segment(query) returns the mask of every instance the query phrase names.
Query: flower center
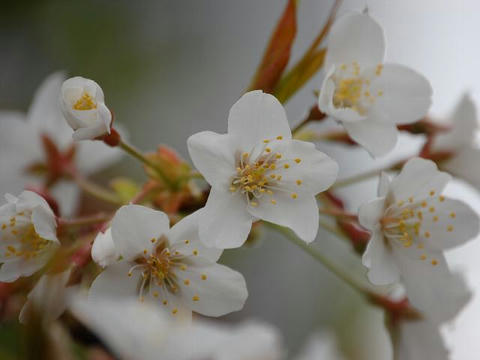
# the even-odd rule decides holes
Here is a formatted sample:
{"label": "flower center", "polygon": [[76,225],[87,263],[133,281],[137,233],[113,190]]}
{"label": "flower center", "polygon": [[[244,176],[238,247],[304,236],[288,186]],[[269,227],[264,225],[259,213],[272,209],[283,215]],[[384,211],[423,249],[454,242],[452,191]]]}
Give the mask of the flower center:
{"label": "flower center", "polygon": [[[440,226],[445,225],[445,232],[451,232],[455,229],[451,223],[444,224],[447,219],[441,218],[441,214],[437,213],[435,206],[435,202],[441,203],[445,201],[445,196],[435,196],[435,190],[430,190],[430,198],[416,201],[411,196],[407,201],[402,200],[392,205],[386,210],[385,215],[381,220],[381,224],[386,238],[393,244],[400,244],[405,248],[409,248],[416,244],[416,250],[421,251],[418,256],[420,260],[427,260],[427,254],[423,253],[424,243],[432,237],[430,226]],[[456,218],[455,212],[448,213],[448,220],[452,220]],[[437,265],[438,261],[433,258],[430,261],[432,265]]]}
{"label": "flower center", "polygon": [[15,216],[11,217],[8,223],[3,223],[1,226],[1,237],[2,241],[9,244],[6,247],[5,257],[20,257],[26,260],[36,257],[51,241],[42,238],[37,234],[34,227],[29,218],[30,214],[26,214],[26,212],[20,212]]}
{"label": "flower center", "polygon": [[[336,108],[349,108],[364,116],[367,112],[369,107],[375,102],[376,98],[383,95],[383,91],[380,90],[375,93],[370,89],[371,81],[369,76],[361,76],[359,64],[354,62],[350,65],[342,64],[332,77],[332,78],[335,83],[335,91],[333,97],[333,103]],[[380,76],[382,72],[383,67],[380,63],[376,68],[375,73],[376,76]]]}
{"label": "flower center", "polygon": [[90,110],[98,108],[94,100],[91,96],[91,95],[86,92],[83,92],[82,96],[79,98],[73,106],[73,109],[78,110]]}
{"label": "flower center", "polygon": [[[283,174],[287,171],[291,171],[291,163],[300,163],[302,159],[296,158],[291,160],[283,159],[283,155],[279,152],[274,152],[269,145],[270,143],[283,140],[283,136],[277,136],[274,140],[266,139],[263,141],[263,145],[259,155],[253,158],[252,154],[255,149],[249,153],[245,152],[241,154],[237,163],[236,174],[233,176],[230,187],[230,191],[234,193],[238,191],[245,195],[248,204],[252,206],[258,206],[257,200],[262,198],[265,194],[271,197],[270,202],[276,205],[276,201],[272,196],[279,191],[290,192],[290,196],[294,199],[298,197],[297,193],[290,191],[282,180]],[[295,181],[298,187],[302,184],[302,180],[299,179]]]}
{"label": "flower center", "polygon": [[[130,268],[127,276],[132,276],[134,271],[141,271],[142,278],[139,289],[139,295],[140,301],[144,301],[144,297],[147,293],[155,298],[159,298],[166,307],[169,303],[169,297],[168,293],[175,294],[180,291],[180,284],[186,286],[190,286],[190,280],[184,277],[188,272],[188,267],[193,265],[191,258],[199,255],[199,251],[195,249],[189,254],[175,250],[175,244],[170,246],[168,240],[164,235],[158,239],[152,238],[150,242],[158,244],[153,252],[149,254],[148,250],[144,250],[144,256],[141,256],[135,260],[135,265]],[[207,274],[201,274],[199,278],[203,281],[207,280]],[[200,297],[194,294],[191,301],[200,301]],[[179,311],[175,306],[172,311],[173,316]],[[190,240],[184,240],[185,245],[190,244]]]}

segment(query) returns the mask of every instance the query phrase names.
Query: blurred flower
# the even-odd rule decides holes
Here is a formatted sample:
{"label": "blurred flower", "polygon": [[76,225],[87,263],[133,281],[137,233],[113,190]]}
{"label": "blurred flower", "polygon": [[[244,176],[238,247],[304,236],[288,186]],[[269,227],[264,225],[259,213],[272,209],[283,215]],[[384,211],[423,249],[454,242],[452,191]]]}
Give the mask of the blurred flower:
{"label": "blurred flower", "polygon": [[[438,308],[434,318],[423,317],[416,320],[402,319],[397,323],[392,323],[399,328],[395,330],[397,335],[393,337],[395,342],[394,346],[398,355],[398,360],[434,359],[445,360],[449,359],[449,352],[445,344],[440,331],[440,326],[454,319],[470,299],[472,294],[466,283],[462,274],[458,273],[454,273],[451,277],[445,279],[444,288],[451,290],[440,296],[435,307]],[[397,297],[404,298],[404,288],[396,286]]]}
{"label": "blurred flower", "polygon": [[198,239],[198,212],[186,217],[170,229],[168,216],[162,212],[138,205],[128,205],[119,209],[112,221],[111,233],[116,250],[122,259],[106,268],[94,281],[90,290],[90,296],[96,298],[100,296],[138,296],[142,302],[146,298],[161,305],[174,315],[191,317],[191,310],[207,316],[218,316],[241,309],[247,297],[246,282],[241,274],[216,262],[221,254],[222,250],[205,248]]}
{"label": "blurred flower", "polygon": [[70,308],[75,316],[98,335],[120,359],[201,360],[205,359],[220,360],[277,360],[282,358],[283,350],[277,330],[266,324],[253,321],[249,321],[235,327],[222,325],[199,320],[190,325],[180,324],[174,321],[149,303],[141,303],[126,299],[121,300],[104,298],[88,301],[78,297],[72,300]]}
{"label": "blurred flower", "polygon": [[29,276],[42,268],[52,256],[59,243],[56,233],[56,217],[45,200],[35,193],[28,191],[23,191],[18,198],[9,194],[5,195],[7,203],[0,207],[0,260],[3,264],[0,269],[0,281],[11,282],[22,276]]}
{"label": "blurred flower", "polygon": [[291,133],[284,109],[274,96],[258,91],[253,91],[246,94],[231,108],[228,121],[228,133],[222,135],[211,132],[202,132],[191,136],[188,140],[189,152],[194,164],[212,187],[206,206],[201,212],[199,226],[201,240],[207,245],[222,248],[232,248],[241,246],[245,241],[250,231],[253,219],[261,219],[291,228],[302,239],[307,242],[313,241],[318,231],[319,215],[315,195],[327,189],[336,179],[338,168],[337,163],[323,153],[316,150],[314,144],[292,139]]}
{"label": "blurred flower", "polygon": [[27,323],[30,315],[34,312],[41,317],[44,322],[49,322],[55,320],[65,311],[67,304],[67,284],[70,278],[71,271],[70,269],[59,273],[51,273],[43,275],[29,294],[26,302],[20,313],[19,318],[21,323]]}
{"label": "blurred flower", "polygon": [[103,267],[109,266],[115,262],[118,258],[118,254],[114,244],[113,239],[111,233],[111,228],[109,228],[104,232],[99,232],[96,237],[92,246],[91,252],[91,256],[94,261],[99,265]]}
{"label": "blurred flower", "polygon": [[468,205],[460,201],[444,197],[441,193],[450,179],[449,175],[439,171],[433,162],[415,157],[407,162],[398,176],[391,181],[386,174],[382,174],[379,185],[378,198],[363,205],[358,212],[361,225],[372,231],[372,235],[362,261],[369,269],[368,277],[372,283],[379,285],[391,284],[401,280],[405,286],[407,295],[411,303],[423,313],[430,314],[432,318],[436,318],[446,311],[444,301],[448,301],[449,308],[456,302],[464,304],[466,299],[461,294],[457,296],[460,283],[450,271],[443,254],[444,250],[458,246],[475,237],[479,231],[479,217]]}
{"label": "blurred flower", "polygon": [[449,360],[448,352],[441,336],[439,327],[431,322],[419,320],[420,321],[403,321],[399,326],[399,331],[396,350],[396,359],[401,360],[433,359],[438,360]]}
{"label": "blurred flower", "polygon": [[[480,149],[477,143],[476,138],[478,127],[477,113],[474,103],[469,95],[465,94],[461,99],[449,117],[451,128],[449,132],[440,132],[434,138],[431,147],[432,155],[440,158],[438,164],[440,168],[470,183],[478,189],[480,189],[480,172],[477,165],[480,154]],[[442,157],[447,159],[442,161]]]}
{"label": "blurred flower", "polygon": [[321,332],[323,333],[317,333],[312,335],[304,346],[302,350],[300,355],[296,357],[296,360],[340,360],[344,359],[337,347],[336,340],[331,333]]}
{"label": "blurred flower", "polygon": [[61,85],[65,77],[63,73],[54,73],[47,78],[38,89],[27,115],[11,112],[0,112],[0,168],[2,172],[0,179],[0,193],[10,192],[15,193],[21,192],[28,185],[42,185],[46,183],[59,204],[63,215],[70,215],[76,208],[78,202],[79,190],[76,185],[66,181],[58,175],[59,166],[74,165],[80,173],[87,175],[97,171],[111,164],[120,158],[121,152],[117,149],[111,148],[100,142],[83,142],[72,144],[72,132],[62,116],[58,102]]}
{"label": "blurred flower", "polygon": [[110,129],[112,121],[112,115],[110,111],[104,103],[104,94],[102,89],[95,81],[78,76],[65,80],[61,87],[61,108],[67,122],[74,131],[73,136],[73,140],[93,140],[98,137],[110,133]]}
{"label": "blurred flower", "polygon": [[428,80],[410,68],[396,64],[384,64],[385,42],[383,30],[379,24],[367,14],[351,13],[341,17],[333,26],[330,33],[325,64],[326,74],[319,97],[319,109],[342,123],[351,138],[364,147],[374,156],[380,156],[393,149],[397,141],[397,124],[406,124],[416,122],[425,115],[430,107],[432,90]]}

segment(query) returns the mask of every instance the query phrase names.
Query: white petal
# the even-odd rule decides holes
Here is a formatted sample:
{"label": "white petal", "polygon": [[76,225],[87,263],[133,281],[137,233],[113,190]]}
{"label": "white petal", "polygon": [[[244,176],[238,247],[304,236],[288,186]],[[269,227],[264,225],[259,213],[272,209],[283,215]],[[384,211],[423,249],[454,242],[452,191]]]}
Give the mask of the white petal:
{"label": "white petal", "polygon": [[350,137],[355,141],[362,146],[374,157],[385,155],[395,147],[397,140],[397,127],[392,123],[380,120],[367,118],[369,119],[355,122],[344,122],[342,123]]}
{"label": "white petal", "polygon": [[230,134],[225,134],[222,135],[207,131],[191,135],[187,141],[189,153],[194,165],[212,186],[222,186],[227,188],[232,177],[235,173],[235,141]]}
{"label": "white petal", "polygon": [[[23,115],[15,113],[0,113],[0,158],[2,162],[11,159],[13,164],[18,164],[18,170],[9,167],[9,171],[15,171],[18,178],[22,175],[20,171],[30,163],[40,160],[42,156],[39,152],[41,149],[40,134],[33,126],[26,122]],[[14,192],[14,189],[5,189],[4,192],[9,191]],[[5,182],[0,181],[0,186]]]}
{"label": "white petal", "polygon": [[56,231],[56,220],[48,210],[41,206],[37,206],[37,207],[33,209],[32,216],[32,220],[36,233],[46,240],[50,240],[58,244],[60,244],[57,238]]}
{"label": "white petal", "polygon": [[355,61],[363,68],[366,66],[372,66],[383,63],[385,51],[385,40],[383,30],[381,27],[370,15],[351,12],[338,19],[331,28],[328,43],[328,49],[325,64],[325,68],[330,68],[331,65],[350,64]]}
{"label": "white petal", "polygon": [[477,166],[478,160],[480,157],[480,149],[471,147],[465,147],[458,151],[456,155],[444,162],[440,163],[441,169],[449,172],[455,176],[460,178],[469,183],[478,189],[480,189],[480,168]]}
{"label": "white petal", "polygon": [[100,232],[97,235],[92,246],[91,252],[91,256],[94,261],[101,266],[104,267],[108,266],[114,263],[118,258],[118,254],[114,245],[113,239],[111,233],[111,228],[108,228],[104,233]]}
{"label": "white petal", "polygon": [[138,298],[137,288],[140,280],[141,272],[133,271],[132,276],[128,276],[129,270],[134,264],[127,261],[121,261],[109,266],[98,275],[93,282],[89,290],[89,299],[113,298],[132,297]]}
{"label": "white petal", "polygon": [[[65,217],[70,217],[74,215],[78,209],[78,207],[80,200],[81,192],[78,186],[74,183],[70,181],[66,180],[61,180],[56,182],[50,190],[51,194],[55,199],[59,206],[60,214]],[[104,143],[102,146],[105,147]]]}
{"label": "white petal", "polygon": [[[280,167],[275,173],[282,176],[282,183],[289,184],[294,191],[305,192],[314,195],[326,190],[335,182],[338,172],[338,164],[331,158],[316,149],[314,143],[296,140],[287,140],[282,142],[278,147],[272,147],[273,152],[279,151],[282,155],[282,161],[287,163],[291,166],[287,169]],[[301,180],[301,185],[297,185],[296,180]]]}
{"label": "white petal", "polygon": [[449,360],[449,353],[445,345],[441,336],[439,327],[425,320],[420,320],[418,321],[401,321],[399,326],[400,326],[397,351],[398,360],[425,360],[429,359],[440,360]]}
{"label": "white petal", "polygon": [[28,295],[27,301],[23,307],[19,315],[19,321],[24,324],[27,320],[28,313],[33,310],[36,311],[41,311],[42,319],[49,322],[55,320],[65,311],[66,305],[66,286],[72,271],[68,270],[63,272],[54,274],[43,275],[32,290]]}
{"label": "white petal", "polygon": [[211,247],[206,247],[200,242],[199,233],[199,227],[198,223],[201,210],[199,210],[182,219],[169,230],[166,235],[170,243],[176,251],[178,251],[184,254],[192,254],[195,249],[199,255],[213,262],[217,261],[224,250]]}
{"label": "white petal", "polygon": [[365,252],[362,258],[362,263],[369,268],[368,277],[371,282],[376,285],[386,285],[394,283],[398,281],[400,277],[400,273],[390,249],[385,244],[383,233],[378,226],[377,229],[373,232],[368,244]]}
{"label": "white petal", "polygon": [[121,255],[127,260],[132,260],[146,250],[149,252],[153,245],[152,238],[156,239],[167,232],[169,228],[169,218],[165,213],[142,206],[138,205],[127,205],[121,207],[115,215],[112,221],[112,235],[114,243],[119,255]]}
{"label": "white petal", "polygon": [[232,107],[229,114],[228,123],[228,134],[232,135],[238,138],[239,142],[239,151],[245,151],[249,152],[252,147],[266,139],[273,139],[280,136],[286,139],[291,139],[291,133],[286,114],[284,108],[275,97],[259,90],[245,93]]}
{"label": "white petal", "polygon": [[[116,147],[105,146],[104,142],[94,141],[83,141],[76,144],[76,152],[75,159],[78,170],[85,174],[91,174],[106,168],[110,166],[122,158],[124,154],[121,150]],[[123,139],[128,139],[128,132],[122,125],[115,121],[115,128],[120,134]]]}
{"label": "white petal", "polygon": [[[190,308],[194,311],[207,316],[221,316],[231,312],[241,310],[243,307],[248,295],[245,280],[240,273],[220,264],[213,263],[209,265],[196,267],[194,263],[185,273],[181,271],[177,273],[181,281],[179,283],[181,290],[182,301]],[[186,279],[190,280],[188,286],[182,282]],[[202,275],[206,275],[206,280],[202,280]],[[198,300],[194,300],[194,296],[198,296]]]}
{"label": "white petal", "polygon": [[188,360],[185,358],[164,356],[165,347],[172,333],[177,334],[171,318],[158,308],[157,304],[141,303],[135,299],[122,299],[100,298],[88,301],[80,297],[74,297],[70,305],[70,309],[78,319],[97,334],[120,359],[131,359],[154,360],[161,358],[163,360]]}
{"label": "white petal", "polygon": [[[420,260],[420,256],[405,256],[404,252],[396,251],[395,256],[400,268],[403,282],[405,286],[407,295],[412,305],[421,311],[426,318],[436,323],[442,323],[451,319],[463,308],[470,299],[471,295],[461,277],[457,274],[452,274],[449,269],[444,257],[442,253],[427,253],[427,260]],[[436,260],[436,265],[432,265],[431,260]]]}
{"label": "white petal", "polygon": [[199,233],[200,239],[207,247],[214,247],[222,249],[240,247],[245,241],[250,231],[252,223],[252,217],[247,211],[246,201],[241,194],[237,193],[233,194],[228,191],[212,187],[210,194],[204,209],[200,212],[199,227]]}
{"label": "white petal", "polygon": [[377,194],[380,197],[386,197],[390,189],[391,178],[390,177],[387,173],[382,171],[380,175],[378,187]]}
{"label": "white petal", "polygon": [[434,139],[432,145],[432,151],[445,151],[460,150],[463,146],[467,146],[473,142],[478,125],[477,114],[476,108],[469,94],[465,94],[461,99],[449,117],[452,127],[450,131],[439,133]]}
{"label": "white petal", "polygon": [[45,199],[36,193],[32,191],[23,191],[18,197],[16,204],[18,213],[25,210],[31,210],[38,206],[42,207],[45,211],[49,213],[51,217],[56,217]]}
{"label": "white petal", "polygon": [[66,123],[60,108],[59,100],[61,85],[65,78],[65,72],[55,72],[48,76],[42,83],[37,90],[27,116],[29,124],[35,128],[39,134],[46,134],[57,143],[58,146],[63,147],[70,143],[72,131]]}
{"label": "white petal", "polygon": [[384,213],[385,209],[385,198],[378,198],[370,201],[362,205],[359,209],[358,218],[361,225],[367,229],[372,230],[376,228],[379,224],[380,220]]}
{"label": "white petal", "polygon": [[430,236],[424,240],[427,246],[435,250],[441,250],[459,246],[470,240],[474,239],[479,234],[479,217],[473,209],[462,201],[446,198],[442,202],[436,198],[428,202],[429,209],[435,212],[424,212],[424,216],[421,229],[422,232],[429,232]]}
{"label": "white petal", "polygon": [[433,161],[417,158],[413,158],[406,163],[398,176],[393,179],[391,183],[391,187],[396,201],[406,201],[412,196],[416,202],[427,198],[430,196],[430,192],[433,191],[436,195],[440,195],[448,182],[450,181],[451,177],[446,173],[438,171],[437,167]]}
{"label": "white petal", "polygon": [[278,192],[272,198],[277,202],[273,204],[266,199],[259,202],[258,207],[249,207],[249,212],[257,218],[290,228],[299,238],[308,243],[314,241],[318,231],[319,219],[318,205],[314,196],[300,193],[296,199],[293,199],[290,194]]}
{"label": "white petal", "polygon": [[42,254],[34,258],[31,258],[27,261],[21,259],[17,259],[5,262],[0,269],[0,282],[12,282],[16,280],[20,277],[27,277],[33,274],[39,270],[44,266],[51,256],[51,252],[45,251]]}
{"label": "white petal", "polygon": [[376,95],[380,90],[384,95],[376,97],[375,102],[370,110],[369,115],[373,118],[397,124],[406,124],[418,121],[426,115],[430,107],[431,103],[432,89],[429,82],[424,76],[409,68],[398,64],[385,64],[380,76],[372,76],[371,92]]}

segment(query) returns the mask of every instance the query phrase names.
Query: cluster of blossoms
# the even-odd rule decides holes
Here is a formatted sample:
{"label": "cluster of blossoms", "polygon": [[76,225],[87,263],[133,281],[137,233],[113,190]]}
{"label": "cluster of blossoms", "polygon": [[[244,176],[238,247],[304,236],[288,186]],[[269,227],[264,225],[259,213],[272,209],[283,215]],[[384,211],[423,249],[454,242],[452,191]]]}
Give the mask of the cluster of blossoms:
{"label": "cluster of blossoms", "polygon": [[[330,30],[324,67],[326,74],[314,110],[342,124],[348,142],[358,143],[373,156],[385,155],[395,147],[399,128],[408,130],[408,124],[418,123],[428,140],[419,157],[412,157],[380,174],[377,197],[361,206],[357,216],[346,212],[331,188],[337,180],[339,165],[311,142],[298,140],[298,127],[291,131],[283,105],[274,95],[258,89],[247,92],[231,107],[226,135],[205,131],[192,135],[186,143],[195,171],[172,150],[162,145],[156,153],[143,154],[123,140],[126,136],[113,127],[113,114],[107,106],[100,86],[94,81],[78,77],[65,80],[62,73],[51,75],[42,85],[25,120],[19,114],[2,113],[0,125],[0,166],[10,169],[0,179],[0,190],[6,193],[6,204],[0,207],[0,281],[7,283],[28,277],[31,291],[19,317],[27,325],[39,316],[47,328],[66,310],[103,340],[119,358],[151,359],[280,359],[286,356],[276,329],[262,323],[248,322],[238,327],[221,326],[191,317],[193,313],[215,318],[242,309],[248,297],[247,284],[241,273],[217,262],[225,249],[240,248],[253,233],[251,226],[261,224],[281,231],[314,256],[321,247],[321,240],[312,245],[319,231],[320,215],[334,217],[338,231],[354,242],[361,234],[367,234],[362,258],[370,283],[354,285],[374,304],[384,308],[395,331],[394,350],[399,360],[448,359],[448,353],[439,332],[440,326],[454,318],[471,297],[461,274],[450,271],[443,252],[475,238],[480,230],[480,218],[467,204],[442,194],[453,174],[477,186],[480,182],[471,168],[477,152],[473,135],[477,122],[474,104],[466,95],[453,113],[451,126],[439,126],[423,120],[429,109],[432,91],[428,81],[418,73],[402,65],[384,63],[385,40],[382,28],[368,13],[350,13],[337,20]],[[143,162],[149,180],[142,186],[121,178],[105,189],[84,177],[118,159],[122,150]],[[113,212],[69,219],[76,211],[80,190],[112,205]],[[316,337],[300,359],[340,358],[335,348],[322,337]],[[7,193],[26,189],[17,197]],[[387,171],[400,171],[393,179]],[[388,294],[379,285],[397,292]]]}

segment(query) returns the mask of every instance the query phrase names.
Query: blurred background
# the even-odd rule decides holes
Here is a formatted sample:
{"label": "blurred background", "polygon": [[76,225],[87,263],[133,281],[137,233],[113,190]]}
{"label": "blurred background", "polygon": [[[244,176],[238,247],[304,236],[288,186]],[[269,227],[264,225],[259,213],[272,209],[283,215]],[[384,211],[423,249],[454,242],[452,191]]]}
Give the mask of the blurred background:
{"label": "blurred background", "polygon": [[[3,2],[0,16],[0,109],[26,110],[36,88],[47,74],[57,70],[94,79],[103,87],[109,107],[115,110],[117,121],[127,127],[132,142],[144,150],[153,149],[160,143],[169,144],[187,158],[186,141],[189,135],[202,130],[225,132],[228,110],[246,88],[259,62],[270,33],[285,4],[282,0],[187,0],[179,1],[157,0],[89,0],[75,1],[53,0],[10,1]],[[225,252],[222,261],[242,272],[247,279],[250,295],[244,311],[230,316],[228,321],[251,317],[265,320],[279,327],[291,355],[299,351],[310,332],[327,328],[335,333],[348,359],[389,359],[391,355],[389,341],[384,330],[382,313],[367,305],[352,291],[306,255],[282,238],[267,234],[263,241],[254,247]],[[343,3],[340,14],[350,9],[361,10],[368,6],[370,13],[384,26],[387,38],[387,60],[411,66],[429,77],[434,89],[433,115],[440,117],[447,115],[462,93],[469,90],[478,103],[480,96],[477,34],[480,33],[480,4],[477,0],[369,1],[350,0]],[[480,328],[480,298],[476,294],[473,301],[454,324],[445,329],[446,339],[453,349],[453,359],[478,359],[480,344],[476,339]],[[292,60],[299,57],[321,27],[333,0],[302,0],[298,16],[299,27]],[[326,152],[336,158],[341,165],[341,176],[346,176],[378,166],[389,158],[374,162],[363,150],[319,145]],[[471,287],[480,290],[480,241],[465,245],[449,254],[452,267],[464,269]],[[359,276],[364,276],[364,271],[349,246],[321,231],[316,242]],[[291,125],[297,123],[315,101],[313,90],[319,88],[323,74],[319,74],[286,105]],[[341,190],[352,210],[375,193],[376,180]],[[143,175],[140,166],[126,158],[122,163],[100,175],[100,179],[123,172],[141,180]],[[466,198],[480,211],[480,196],[464,184],[454,184],[448,189],[454,196]],[[405,136],[398,144],[395,154],[412,154],[419,144],[417,139]],[[8,344],[8,337],[1,336],[3,342]]]}

